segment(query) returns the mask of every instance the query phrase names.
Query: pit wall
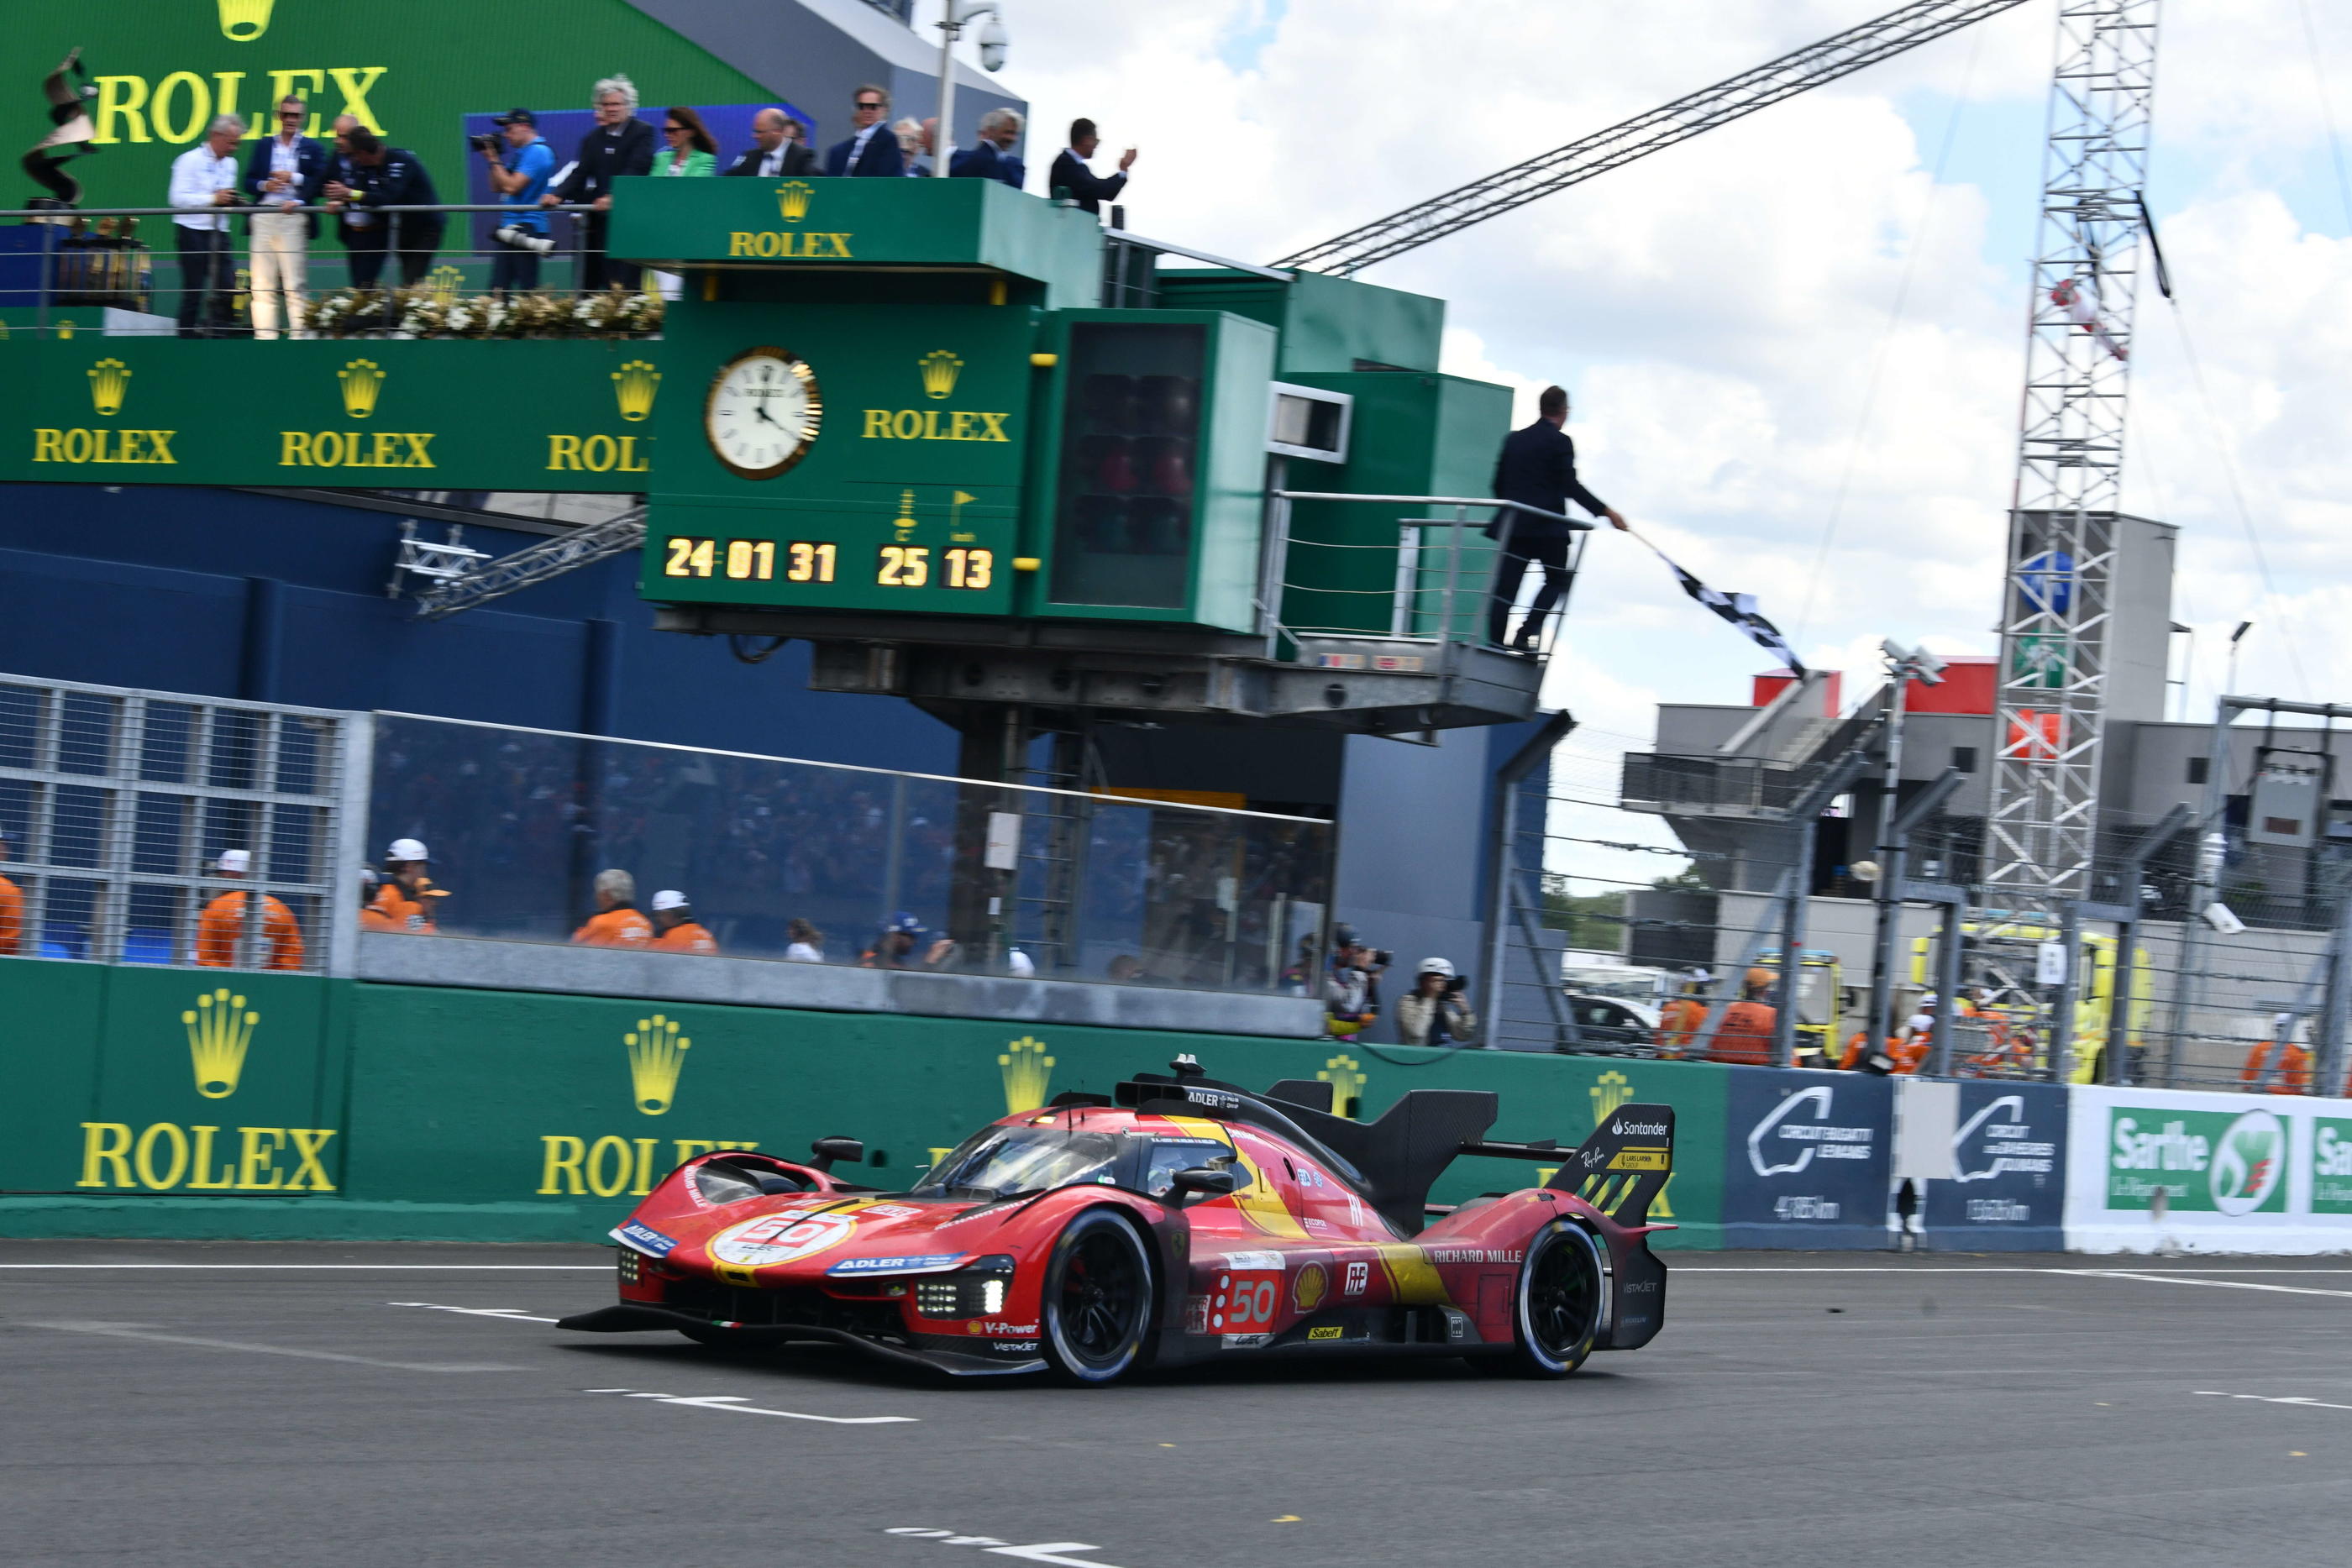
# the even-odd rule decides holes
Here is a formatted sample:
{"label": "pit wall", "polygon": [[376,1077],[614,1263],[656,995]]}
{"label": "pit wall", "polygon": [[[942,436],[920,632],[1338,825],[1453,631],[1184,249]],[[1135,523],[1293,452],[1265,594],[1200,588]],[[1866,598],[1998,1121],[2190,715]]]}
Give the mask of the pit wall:
{"label": "pit wall", "polygon": [[[1494,1088],[1502,1097],[1494,1137],[1579,1144],[1600,1118],[1628,1101],[1665,1102],[1677,1111],[1675,1171],[1653,1219],[1675,1225],[1661,1247],[1885,1248],[1895,1103],[1889,1081],[1853,1075],[1499,1052],[1437,1052],[1343,1042],[668,1002],[0,958],[0,1236],[594,1241],[679,1158],[718,1145],[796,1154],[827,1134],[864,1139],[871,1183],[902,1186],[976,1125],[1067,1090],[1097,1091],[1189,1051],[1214,1076],[1261,1087],[1281,1078],[1323,1079],[1360,1114],[1376,1115],[1411,1087]],[[2307,1252],[2352,1249],[2352,1103],[1971,1082],[1959,1087],[1953,1179],[1926,1183],[1925,1244],[1943,1249],[2211,1249]],[[1448,1203],[1542,1178],[1546,1166],[1465,1158],[1432,1196]],[[2162,1223],[2150,1218],[2158,1187],[2168,1193]]]}

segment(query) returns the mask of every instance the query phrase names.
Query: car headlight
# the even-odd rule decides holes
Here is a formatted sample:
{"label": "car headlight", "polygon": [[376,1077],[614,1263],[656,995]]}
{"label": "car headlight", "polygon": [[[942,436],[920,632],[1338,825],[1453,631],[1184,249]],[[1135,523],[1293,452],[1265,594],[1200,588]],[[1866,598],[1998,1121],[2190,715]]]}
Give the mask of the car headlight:
{"label": "car headlight", "polygon": [[992,1255],[953,1273],[919,1280],[913,1287],[917,1313],[930,1318],[970,1318],[997,1315],[1003,1313],[1014,1270],[1014,1260],[1008,1255]]}

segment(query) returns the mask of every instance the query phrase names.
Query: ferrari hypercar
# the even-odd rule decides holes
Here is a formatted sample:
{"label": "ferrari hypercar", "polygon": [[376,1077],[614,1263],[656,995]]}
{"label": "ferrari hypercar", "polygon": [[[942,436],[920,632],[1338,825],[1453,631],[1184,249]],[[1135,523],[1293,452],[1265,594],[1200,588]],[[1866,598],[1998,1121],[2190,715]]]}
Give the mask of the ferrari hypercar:
{"label": "ferrari hypercar", "polygon": [[[824,1340],[956,1375],[1050,1373],[1076,1385],[1106,1385],[1132,1371],[1246,1355],[1420,1354],[1461,1357],[1483,1372],[1552,1379],[1574,1372],[1593,1351],[1639,1348],[1662,1326],[1666,1269],[1648,1246],[1648,1207],[1671,1173],[1674,1114],[1666,1105],[1622,1104],[1580,1147],[1486,1141],[1499,1106],[1493,1092],[1415,1089],[1370,1123],[1333,1113],[1330,1083],[1286,1080],[1261,1093],[1211,1080],[1190,1057],[1165,1074],[1139,1073],[1108,1095],[1072,1093],[989,1124],[950,1153],[908,1191],[885,1192],[843,1181],[833,1167],[864,1156],[855,1139],[822,1138],[803,1162],[748,1151],[714,1151],[679,1166],[610,1234],[619,1247],[619,1303],[560,1320],[562,1328],[601,1333],[672,1329],[709,1345]],[[1542,1184],[1444,1207],[1427,1203],[1432,1184],[1460,1155],[1495,1156],[1556,1167]]]}

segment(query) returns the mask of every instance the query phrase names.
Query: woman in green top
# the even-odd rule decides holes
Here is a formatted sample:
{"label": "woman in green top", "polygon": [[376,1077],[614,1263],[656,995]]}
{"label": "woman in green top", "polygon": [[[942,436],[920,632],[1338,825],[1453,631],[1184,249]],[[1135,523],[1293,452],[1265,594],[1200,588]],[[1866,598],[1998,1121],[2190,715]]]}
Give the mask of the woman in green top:
{"label": "woman in green top", "polygon": [[698,114],[691,107],[672,108],[667,114],[664,130],[667,154],[656,160],[655,172],[668,176],[715,176],[717,145]]}

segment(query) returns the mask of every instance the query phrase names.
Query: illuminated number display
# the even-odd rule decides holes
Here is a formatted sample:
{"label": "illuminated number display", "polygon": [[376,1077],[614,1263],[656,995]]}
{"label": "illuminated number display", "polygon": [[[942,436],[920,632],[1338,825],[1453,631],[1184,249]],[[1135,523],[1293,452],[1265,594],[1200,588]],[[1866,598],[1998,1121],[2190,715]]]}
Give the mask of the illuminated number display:
{"label": "illuminated number display", "polygon": [[979,590],[989,588],[992,579],[992,551],[983,549],[957,548],[945,551],[946,586],[950,588]]}
{"label": "illuminated number display", "polygon": [[929,583],[930,572],[929,547],[888,545],[881,547],[876,580],[878,586],[919,588]]}
{"label": "illuminated number display", "polygon": [[710,578],[717,574],[734,580],[773,581],[780,552],[786,559],[785,578],[795,582],[833,582],[837,547],[831,543],[790,542],[781,546],[773,540],[730,539],[681,536],[667,540],[663,575],[673,578]]}

